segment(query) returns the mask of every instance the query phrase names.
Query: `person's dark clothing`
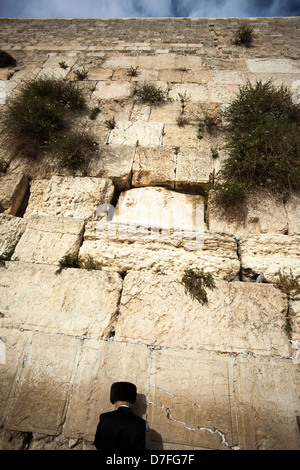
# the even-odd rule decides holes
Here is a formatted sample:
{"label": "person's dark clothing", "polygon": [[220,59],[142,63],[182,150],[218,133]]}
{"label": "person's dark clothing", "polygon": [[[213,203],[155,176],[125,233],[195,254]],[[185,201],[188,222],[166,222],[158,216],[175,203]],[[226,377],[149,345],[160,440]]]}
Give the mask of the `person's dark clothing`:
{"label": "person's dark clothing", "polygon": [[100,417],[96,433],[94,443],[95,447],[100,451],[107,454],[113,452],[118,452],[129,453],[132,451],[144,451],[146,447],[146,421],[132,412],[130,408],[121,406],[117,410],[101,414]]}

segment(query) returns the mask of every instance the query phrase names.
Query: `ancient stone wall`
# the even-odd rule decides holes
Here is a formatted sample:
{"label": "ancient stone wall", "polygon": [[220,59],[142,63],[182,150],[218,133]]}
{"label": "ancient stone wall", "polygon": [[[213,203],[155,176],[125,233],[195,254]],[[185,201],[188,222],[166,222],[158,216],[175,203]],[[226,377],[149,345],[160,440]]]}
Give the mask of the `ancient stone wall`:
{"label": "ancient stone wall", "polygon": [[[57,158],[44,155],[32,163],[12,153],[1,135],[0,213],[0,397],[0,440],[2,449],[91,449],[100,413],[111,409],[109,393],[111,383],[122,379],[136,382],[139,396],[133,410],[148,420],[148,449],[300,449],[299,418],[300,311],[298,298],[289,299],[273,284],[279,271],[300,275],[300,194],[295,194],[285,203],[264,191],[248,197],[243,214],[227,214],[218,209],[208,185],[226,157],[223,132],[205,132],[199,140],[197,118],[207,112],[219,114],[233,100],[242,84],[270,79],[291,89],[295,103],[300,100],[299,18],[248,19],[256,34],[252,48],[233,45],[233,35],[243,19],[181,19],[0,20],[0,47],[13,55],[18,63],[14,69],[0,69],[0,105],[2,110],[26,79],[45,76],[75,79],[76,70],[85,70],[88,76],[78,84],[85,94],[89,110],[97,106],[102,110],[94,121],[87,114],[81,120],[99,145],[85,172],[62,169]],[[216,287],[207,291],[208,302],[203,304],[189,295],[181,281],[185,270],[200,268],[214,276]],[[169,100],[161,105],[140,103],[132,94],[135,85],[144,81],[154,83],[168,92]],[[78,260],[78,267],[58,267],[67,254]],[[177,125],[183,102],[190,122],[183,126]],[[107,207],[117,207],[107,222]],[[116,125],[110,130],[105,122],[114,118]],[[287,317],[292,331],[286,332]]]}

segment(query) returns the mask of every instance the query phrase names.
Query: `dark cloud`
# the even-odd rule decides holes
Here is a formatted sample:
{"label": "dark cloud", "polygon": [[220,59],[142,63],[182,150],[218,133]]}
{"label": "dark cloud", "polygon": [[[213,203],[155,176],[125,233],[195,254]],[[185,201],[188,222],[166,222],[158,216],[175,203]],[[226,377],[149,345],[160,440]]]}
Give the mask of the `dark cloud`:
{"label": "dark cloud", "polygon": [[283,16],[300,16],[300,0],[0,0],[0,17],[7,17],[51,18],[76,17],[220,17]]}

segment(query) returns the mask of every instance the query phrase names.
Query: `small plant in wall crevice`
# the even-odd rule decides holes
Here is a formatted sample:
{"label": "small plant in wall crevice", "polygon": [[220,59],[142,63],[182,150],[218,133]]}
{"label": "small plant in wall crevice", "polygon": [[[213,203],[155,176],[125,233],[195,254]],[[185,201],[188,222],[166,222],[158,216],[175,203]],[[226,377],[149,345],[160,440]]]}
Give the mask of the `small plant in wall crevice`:
{"label": "small plant in wall crevice", "polygon": [[184,275],[182,278],[182,283],[185,287],[186,291],[190,294],[193,299],[197,299],[200,303],[204,304],[208,302],[206,288],[213,290],[216,286],[212,273],[205,273],[203,269],[198,270],[187,269],[189,270],[185,270]]}

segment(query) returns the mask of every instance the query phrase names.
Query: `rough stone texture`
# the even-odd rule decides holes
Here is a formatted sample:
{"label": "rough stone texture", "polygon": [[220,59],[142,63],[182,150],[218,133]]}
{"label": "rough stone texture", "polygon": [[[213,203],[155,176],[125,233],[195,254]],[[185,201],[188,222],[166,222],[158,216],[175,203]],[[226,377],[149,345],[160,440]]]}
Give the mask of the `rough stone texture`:
{"label": "rough stone texture", "polygon": [[121,288],[121,279],[117,274],[98,271],[92,271],[66,268],[58,275],[56,267],[29,263],[11,262],[4,268],[0,268],[1,282],[0,286],[1,294],[1,303],[0,310],[3,316],[2,323],[7,328],[23,328],[29,330],[36,330],[60,334],[65,334],[105,339],[110,336],[117,311]]}
{"label": "rough stone texture", "polygon": [[168,275],[168,276],[131,272],[125,279],[120,307],[120,315],[116,327],[116,340],[128,342],[135,342],[139,341],[157,346],[165,346],[177,348],[219,350],[230,352],[252,351],[253,353],[285,355],[289,354],[289,345],[287,337],[283,330],[287,308],[287,302],[283,300],[283,294],[270,285],[266,287],[262,284],[219,281],[211,292],[207,288],[208,303],[203,305],[197,300],[192,298],[181,283],[181,277]]}
{"label": "rough stone texture", "polygon": [[297,229],[296,207],[290,204],[289,211],[290,217],[292,220],[290,223],[283,201],[266,191],[261,191],[247,196],[246,200],[241,206],[230,209],[225,209],[216,203],[213,191],[210,191],[208,202],[207,217],[209,230],[213,232],[222,232],[237,235],[235,236],[248,235],[255,233],[278,233],[285,234],[291,231],[293,235]]}
{"label": "rough stone texture", "polygon": [[84,223],[83,219],[79,219],[62,217],[32,216],[28,218],[26,228],[16,248],[12,257],[13,260],[35,263],[58,264],[67,255],[76,258],[81,245],[84,227]]}
{"label": "rough stone texture", "polygon": [[267,282],[272,282],[277,278],[276,274],[280,271],[283,273],[290,274],[290,271],[296,276],[300,275],[300,255],[299,250],[300,236],[291,237],[287,235],[275,234],[262,234],[248,237],[241,237],[239,249],[241,260],[242,272],[245,279],[248,278],[252,279],[263,273],[264,277]]}
{"label": "rough stone texture", "polygon": [[29,214],[31,215],[37,215],[80,218],[86,219],[95,218],[98,205],[111,202],[114,192],[114,187],[111,180],[104,178],[82,177],[69,177],[53,176],[46,187],[42,197],[41,198],[42,184],[31,186],[31,192],[33,199],[30,198],[25,217]]}
{"label": "rough stone texture", "polygon": [[207,272],[213,273],[216,278],[233,280],[239,277],[240,264],[236,254],[235,240],[229,236],[220,235],[212,236],[208,233],[204,239],[204,243],[201,249],[189,251],[184,248],[179,240],[177,244],[156,242],[124,241],[123,242],[102,240],[85,240],[79,252],[79,262],[81,266],[88,267],[90,264],[97,269],[101,269],[122,273],[133,270],[143,271],[142,270],[163,274],[182,273],[187,269],[197,269],[201,267]]}
{"label": "rough stone texture", "polygon": [[24,232],[26,228],[26,222],[24,219],[4,214],[0,214],[0,257],[6,258],[11,256],[16,246]]}
{"label": "rough stone texture", "polygon": [[[13,258],[0,263],[0,449],[23,449],[29,443],[29,450],[94,450],[92,443],[100,412],[112,409],[109,399],[109,387],[114,380],[132,380],[137,384],[139,396],[134,411],[148,420],[147,447],[154,450],[237,449],[300,449],[299,414],[300,315],[299,296],[288,299],[273,284],[278,269],[299,274],[299,194],[294,194],[284,203],[264,193],[249,197],[244,209],[234,208],[239,217],[220,212],[206,191],[227,158],[222,113],[244,83],[274,79],[274,85],[285,85],[291,90],[294,103],[300,103],[299,18],[248,18],[255,33],[253,48],[236,47],[231,40],[244,19],[234,18],[36,19],[0,19],[1,48],[14,55],[18,67],[0,70],[0,108],[2,113],[23,82],[33,77],[52,76],[75,80],[77,70],[85,70],[88,76],[77,84],[86,98],[87,108],[71,125],[90,131],[97,146],[83,169],[63,168],[59,156],[43,154],[33,161],[12,153],[0,126],[0,213],[0,257]],[[217,288],[209,292],[206,306],[190,298],[180,281],[185,268],[202,268],[215,276]],[[181,210],[187,202],[194,204],[204,202],[203,240],[183,240],[177,237]],[[151,82],[168,91],[168,100],[160,104],[142,103],[132,95],[137,83]],[[80,269],[66,268],[59,273],[57,263],[67,252],[79,257]],[[206,113],[216,116],[219,125],[213,130],[202,124]],[[174,213],[172,238],[165,229],[169,222],[164,215],[171,208]],[[125,201],[130,231],[123,230],[128,224],[117,212]],[[195,214],[187,213],[186,228],[195,228]],[[158,228],[161,222],[162,230],[151,231],[159,238],[152,240],[146,227]],[[94,121],[88,116],[95,106],[101,110]],[[285,329],[287,316],[293,329],[288,335]],[[116,126],[111,130],[107,122],[115,118]],[[180,115],[189,121],[180,127]],[[106,223],[112,232],[101,232]],[[156,204],[152,219],[148,212]]]}
{"label": "rough stone texture", "polygon": [[132,187],[155,186],[162,186],[170,189],[174,189],[175,183],[176,159],[177,160],[174,149],[160,148],[153,148],[138,147],[136,151],[132,171]]}
{"label": "rough stone texture", "polygon": [[107,392],[110,388],[111,383],[121,380],[134,382],[137,386],[138,392],[137,400],[133,407],[133,411],[144,418],[146,417],[146,396],[148,392],[148,381],[150,366],[150,358],[148,348],[144,345],[135,345],[110,342],[101,342],[94,340],[87,340],[84,344],[73,382],[73,390],[65,426],[65,436],[70,437],[81,437],[93,442],[100,414],[112,408]]}
{"label": "rough stone texture", "polygon": [[0,178],[0,203],[3,208],[3,212],[13,215],[17,215],[17,213],[22,203],[28,188],[28,180],[27,176],[22,173],[15,173],[11,174],[6,174]]}

